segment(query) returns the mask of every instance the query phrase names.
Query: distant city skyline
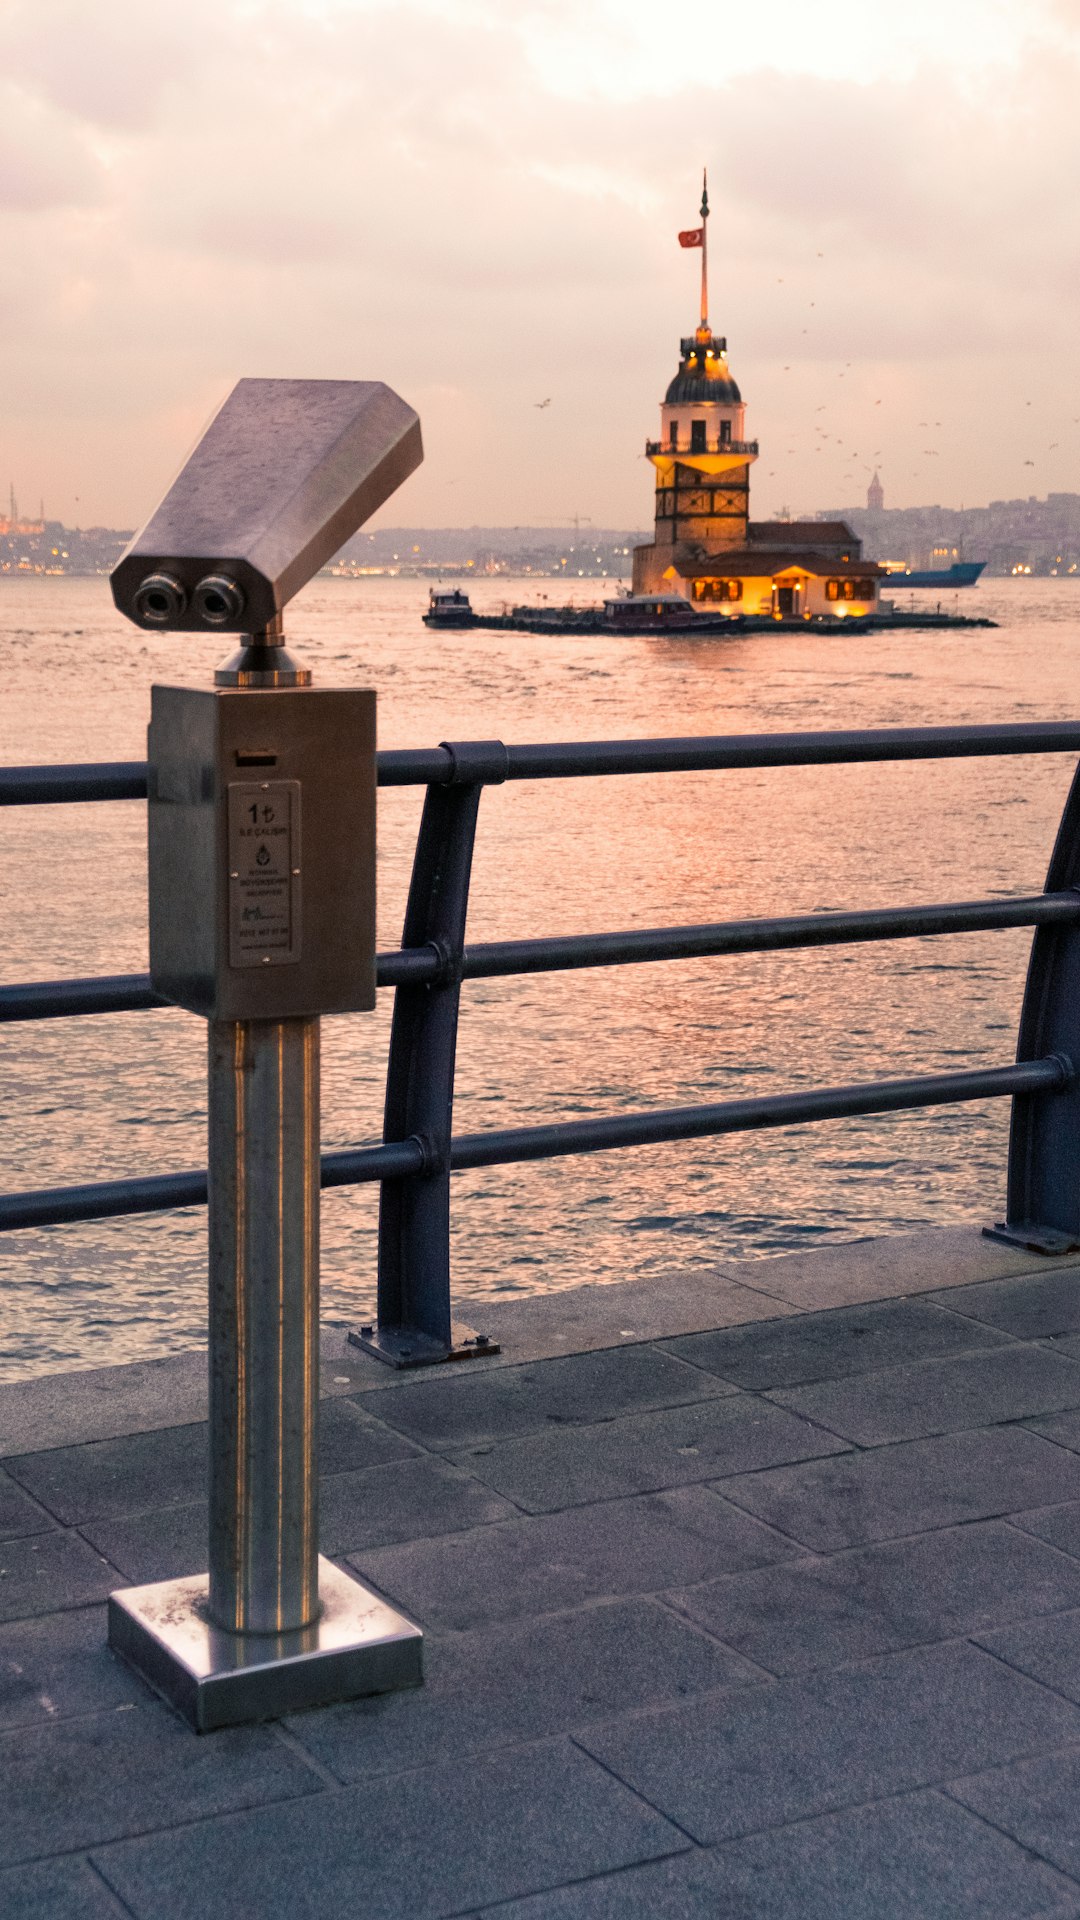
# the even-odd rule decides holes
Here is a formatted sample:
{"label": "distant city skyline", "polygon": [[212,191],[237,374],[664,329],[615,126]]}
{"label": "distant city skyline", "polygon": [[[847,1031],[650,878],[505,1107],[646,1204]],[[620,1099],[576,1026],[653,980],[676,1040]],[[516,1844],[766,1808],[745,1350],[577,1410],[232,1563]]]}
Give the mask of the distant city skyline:
{"label": "distant city skyline", "polygon": [[644,0],[525,0],[512,16],[489,0],[195,0],[181,15],[119,0],[96,12],[68,0],[8,0],[0,97],[0,294],[7,343],[0,367],[0,489],[70,525],[132,526],[145,516],[211,411],[243,372],[386,378],[420,410],[428,458],[393,509],[417,526],[563,523],[648,525],[653,476],[642,453],[697,303],[696,261],[675,240],[695,219],[702,163],[710,165],[711,324],[723,334],[761,454],[752,476],[754,514],[809,513],[863,500],[875,467],[892,508],[936,500],[954,508],[1080,489],[1080,397],[1075,369],[1080,263],[1072,196],[1079,144],[1080,20],[1074,0],[914,0],[870,10],[852,0],[772,0],[726,26],[706,70],[697,39]]}

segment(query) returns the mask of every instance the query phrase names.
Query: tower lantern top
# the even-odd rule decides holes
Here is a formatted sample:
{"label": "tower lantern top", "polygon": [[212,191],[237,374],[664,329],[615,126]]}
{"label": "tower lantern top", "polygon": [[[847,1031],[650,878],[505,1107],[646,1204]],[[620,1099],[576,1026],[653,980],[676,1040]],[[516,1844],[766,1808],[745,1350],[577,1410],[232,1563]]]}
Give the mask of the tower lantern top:
{"label": "tower lantern top", "polygon": [[741,395],[728,364],[725,337],[714,335],[706,325],[697,329],[694,335],[680,341],[680,367],[665,393],[665,404],[716,402],[727,405],[741,404]]}

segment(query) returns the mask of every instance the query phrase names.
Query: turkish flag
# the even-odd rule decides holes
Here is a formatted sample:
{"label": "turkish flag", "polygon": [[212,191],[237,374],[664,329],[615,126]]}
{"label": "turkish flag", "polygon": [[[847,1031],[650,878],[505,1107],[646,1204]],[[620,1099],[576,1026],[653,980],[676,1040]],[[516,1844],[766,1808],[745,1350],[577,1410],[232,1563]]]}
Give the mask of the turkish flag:
{"label": "turkish flag", "polygon": [[684,248],[703,248],[705,228],[702,226],[696,229],[680,231],[678,235],[679,245]]}

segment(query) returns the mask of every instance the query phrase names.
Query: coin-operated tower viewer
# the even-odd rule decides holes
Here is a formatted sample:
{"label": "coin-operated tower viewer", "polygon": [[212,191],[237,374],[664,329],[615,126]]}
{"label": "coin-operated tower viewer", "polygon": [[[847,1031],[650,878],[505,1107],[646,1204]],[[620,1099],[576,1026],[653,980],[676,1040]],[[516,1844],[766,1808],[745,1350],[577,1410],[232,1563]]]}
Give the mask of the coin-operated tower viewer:
{"label": "coin-operated tower viewer", "polygon": [[318,1556],[317,1452],[319,1292],[319,1055],[321,1014],[372,1009],[375,1001],[375,693],[316,687],[283,646],[282,608],[423,459],[418,416],[380,382],[242,380],[215,416],[170,489],[111,575],[116,605],[146,632],[240,634],[242,643],[208,688],[153,686],[148,761],[150,968],[155,991],[208,1021],[210,1461],[209,1573],[114,1594],[109,1605],[109,1642],[202,1730],[420,1682],[421,1633],[377,1595]]}

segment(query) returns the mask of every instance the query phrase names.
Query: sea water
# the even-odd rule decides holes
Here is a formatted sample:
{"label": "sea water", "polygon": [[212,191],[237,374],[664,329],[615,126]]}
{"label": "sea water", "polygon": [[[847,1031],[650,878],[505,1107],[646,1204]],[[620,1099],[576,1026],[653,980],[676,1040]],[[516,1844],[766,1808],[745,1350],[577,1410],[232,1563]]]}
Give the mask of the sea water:
{"label": "sea water", "polygon": [[[961,604],[1000,622],[995,630],[804,633],[692,639],[427,631],[425,585],[412,579],[320,579],[290,608],[289,643],[323,682],[376,686],[383,747],[496,737],[515,742],[1074,718],[1080,708],[1080,589],[1075,581],[983,581]],[[482,797],[468,931],[473,942],[1039,891],[1073,763],[1058,756],[511,783]],[[802,952],[611,968],[466,984],[463,992],[454,1126],[464,1132],[1011,1060],[1031,935],[1009,931]],[[996,1101],[478,1171],[453,1180],[453,1285],[458,1302],[541,1292],[1002,1214],[1009,1103]],[[0,1035],[0,1189],[9,1191],[199,1167],[205,1163],[205,1027],[195,1016],[173,1010],[5,1026]],[[0,1240],[0,1379],[157,1355],[202,1343],[205,1324],[205,1211],[190,1210],[5,1235]],[[223,640],[141,635],[113,612],[106,580],[17,578],[0,581],[0,760],[14,764],[142,759],[151,681],[207,683]],[[118,804],[6,808],[0,816],[0,978],[9,982],[145,970],[144,806]],[[382,993],[378,1011],[324,1022],[323,1140],[328,1150],[378,1141],[391,999]],[[377,1190],[366,1186],[323,1196],[323,1314],[342,1324],[371,1316],[374,1298]],[[400,788],[379,795],[379,946],[397,945],[422,792]],[[478,609],[535,595],[537,584],[485,578],[471,588]],[[602,582],[577,582],[579,600],[598,599]]]}

